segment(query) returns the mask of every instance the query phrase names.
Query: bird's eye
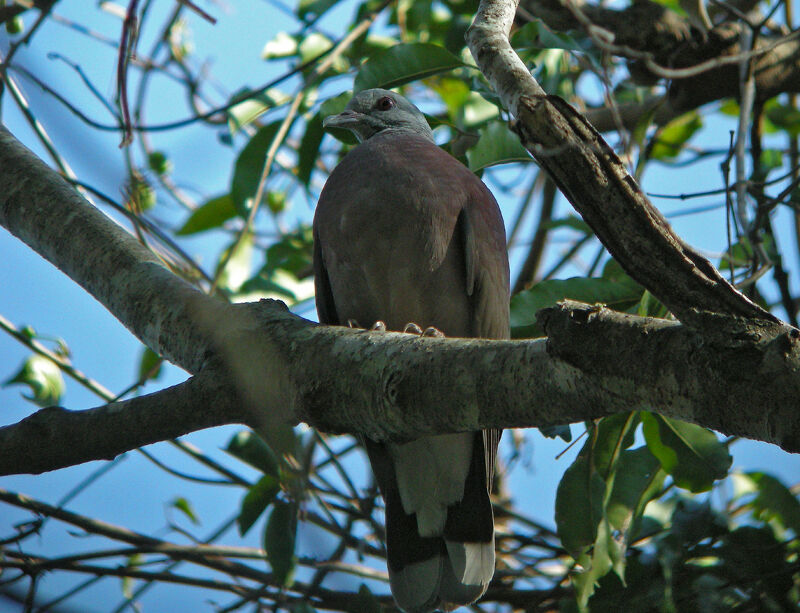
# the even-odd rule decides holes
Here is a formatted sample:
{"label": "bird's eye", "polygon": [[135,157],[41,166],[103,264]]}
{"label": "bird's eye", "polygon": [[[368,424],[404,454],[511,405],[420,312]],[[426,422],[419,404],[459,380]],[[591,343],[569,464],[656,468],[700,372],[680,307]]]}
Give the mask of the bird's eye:
{"label": "bird's eye", "polygon": [[387,111],[396,105],[393,99],[387,96],[386,96],[379,99],[375,107],[382,111]]}

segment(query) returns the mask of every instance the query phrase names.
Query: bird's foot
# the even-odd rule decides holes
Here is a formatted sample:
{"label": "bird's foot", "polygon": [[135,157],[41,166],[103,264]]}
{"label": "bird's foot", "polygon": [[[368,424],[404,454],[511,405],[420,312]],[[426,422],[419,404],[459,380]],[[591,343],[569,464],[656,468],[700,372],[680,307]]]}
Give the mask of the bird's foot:
{"label": "bird's foot", "polygon": [[357,329],[362,328],[358,322],[354,319],[348,319],[346,322],[347,327],[351,328],[352,329]]}
{"label": "bird's foot", "polygon": [[423,331],[416,323],[410,322],[405,325],[403,332],[411,334],[422,335]]}
{"label": "bird's foot", "polygon": [[404,328],[403,332],[417,335],[427,337],[443,337],[445,336],[441,331],[434,327],[428,327],[423,331],[420,326],[415,323],[411,322],[406,324]]}
{"label": "bird's foot", "polygon": [[384,321],[378,320],[371,326],[370,330],[373,331],[385,332],[386,330],[386,325]]}

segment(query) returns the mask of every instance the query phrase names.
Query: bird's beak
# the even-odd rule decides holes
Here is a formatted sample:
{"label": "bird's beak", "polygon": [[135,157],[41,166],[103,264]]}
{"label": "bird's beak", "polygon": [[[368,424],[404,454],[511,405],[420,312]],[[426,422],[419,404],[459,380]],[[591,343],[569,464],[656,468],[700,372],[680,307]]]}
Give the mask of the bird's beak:
{"label": "bird's beak", "polygon": [[336,128],[351,129],[356,125],[360,123],[364,115],[352,110],[346,110],[338,114],[326,117],[323,121],[323,129]]}

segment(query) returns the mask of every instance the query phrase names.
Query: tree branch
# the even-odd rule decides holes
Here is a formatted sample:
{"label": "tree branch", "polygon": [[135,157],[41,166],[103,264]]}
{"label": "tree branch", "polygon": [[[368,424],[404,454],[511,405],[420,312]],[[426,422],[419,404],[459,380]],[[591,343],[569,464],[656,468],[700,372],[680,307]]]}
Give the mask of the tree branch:
{"label": "tree branch", "polygon": [[[303,421],[325,432],[362,434],[376,440],[409,440],[426,435],[494,428],[537,427],[576,422],[633,410],[652,410],[667,416],[708,426],[722,432],[770,442],[794,453],[800,449],[800,332],[786,325],[714,314],[697,315],[704,323],[696,330],[671,321],[634,317],[597,306],[569,303],[539,313],[549,339],[502,341],[478,339],[444,339],[316,325],[263,302],[240,305],[246,312],[234,318],[250,323],[233,338],[242,362],[196,375],[194,380],[153,395],[84,412],[45,409],[15,425],[0,429],[0,474],[49,470],[91,459],[103,459],[135,447],[213,425],[244,422],[270,437],[280,425]],[[283,358],[286,395],[262,382],[259,356],[264,337]],[[260,336],[250,326],[259,321]]]}
{"label": "tree branch", "polygon": [[145,248],[123,229],[83,199],[75,189],[15,139],[5,127],[0,127],[0,224],[61,270],[99,301],[136,336],[154,351],[190,372],[198,372],[211,350],[213,329],[197,325],[198,319],[213,321],[221,319],[226,305],[203,294],[168,271],[154,253]]}
{"label": "tree branch", "polygon": [[72,411],[59,407],[48,407],[33,414],[16,424],[0,428],[0,474],[40,473],[93,460],[112,459],[121,453],[149,444],[178,437],[187,433],[223,424],[244,423],[245,416],[242,405],[232,388],[228,387],[224,377],[220,377],[209,371],[189,379],[185,382],[152,394],[81,411]]}
{"label": "tree branch", "polygon": [[601,241],[631,277],[646,287],[682,321],[690,324],[698,311],[717,312],[775,322],[776,318],[750,301],[729,284],[709,262],[676,235],[662,215],[649,201],[613,151],[592,126],[561,98],[546,95],[508,42],[508,35],[515,13],[515,0],[483,0],[467,36],[469,47],[481,71],[493,85],[504,105],[516,119],[515,127],[523,144],[550,175],[573,206],[593,229]]}

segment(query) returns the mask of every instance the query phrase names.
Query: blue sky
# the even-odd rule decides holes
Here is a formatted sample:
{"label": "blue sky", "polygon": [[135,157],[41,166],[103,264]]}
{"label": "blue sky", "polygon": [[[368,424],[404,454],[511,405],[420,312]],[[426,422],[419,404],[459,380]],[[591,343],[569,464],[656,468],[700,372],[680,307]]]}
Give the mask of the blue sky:
{"label": "blue sky", "polygon": [[[74,364],[113,391],[124,390],[135,378],[142,346],[105,309],[73,282],[7,232],[0,229],[0,314],[17,325],[31,325],[40,333],[64,338],[72,351]],[[194,485],[162,473],[134,451],[67,506],[73,511],[179,541],[180,537],[163,529],[167,517],[188,528],[184,517],[165,511],[165,502],[182,495],[191,500],[202,520],[201,535],[234,514],[242,492]],[[230,93],[242,87],[265,83],[278,74],[276,67],[259,59],[264,44],[282,30],[295,31],[296,23],[274,8],[268,18],[254,25],[251,12],[265,15],[263,3],[239,2],[222,11],[210,4],[219,19],[215,27],[190,14],[198,60],[209,61],[222,89]],[[78,76],[66,63],[46,56],[55,50],[81,65],[102,94],[112,98],[115,86],[115,51],[59,23],[49,23],[16,60],[72,98],[73,102],[98,121],[110,122],[110,116],[78,83]],[[79,177],[118,198],[125,176],[116,134],[87,130],[72,114],[17,74],[34,111]],[[191,128],[152,135],[155,147],[169,152],[182,187],[193,194],[216,195],[227,191],[233,160],[243,141],[230,148],[218,146],[219,132]],[[565,444],[531,433],[525,469],[514,471],[510,487],[520,507],[551,526],[556,483],[579,447],[556,461]],[[718,254],[726,247],[722,207],[702,214],[674,217],[678,210],[721,202],[713,197],[682,203],[654,200],[686,241],[709,254]],[[643,181],[644,190],[655,193],[682,193],[719,188],[722,180],[716,158],[681,171],[651,165]],[[0,478],[0,486],[54,503],[84,477],[96,471],[101,462],[41,475]],[[800,459],[763,444],[741,441],[733,447],[735,465],[746,470],[766,470],[792,485],[800,475]],[[188,117],[189,112],[180,90],[162,78],[152,84],[148,124]],[[75,0],[61,0],[54,11],[115,39],[119,37],[120,19],[97,11],[94,4]],[[192,434],[186,439],[250,478],[255,473],[219,451],[239,427],[228,427]],[[52,522],[37,545],[48,556],[92,546],[94,542],[74,538]],[[1,424],[15,423],[35,408],[20,396],[20,387],[0,388]],[[185,590],[158,589],[143,600],[146,610],[193,610]],[[11,376],[30,352],[9,336],[0,334],[0,381]],[[45,156],[21,114],[6,95],[2,118],[5,125],[40,156]],[[798,278],[798,253],[790,233],[791,221],[786,211],[777,211],[775,225],[792,279]],[[121,599],[118,582],[112,580],[89,591],[80,602],[87,610],[107,610]],[[734,120],[713,119],[692,141],[699,146],[724,147]],[[221,236],[199,237],[181,243],[209,268],[222,243]],[[72,410],[100,405],[101,401],[69,379],[62,404]],[[151,451],[170,465],[198,474],[203,471],[165,443]],[[341,31],[343,18],[349,19],[354,5],[348,1],[335,9],[322,23],[323,30]],[[0,508],[0,538],[7,536],[11,525],[29,516],[6,506]],[[175,224],[186,214],[172,205],[157,210],[157,215]],[[302,200],[294,203],[290,218],[310,220],[312,208]],[[171,385],[185,378],[184,372],[171,366],[156,385]],[[48,575],[43,592],[69,585],[72,581]],[[194,605],[206,611],[209,593],[196,592]],[[156,32],[144,29],[139,48],[148,49]],[[301,546],[313,550],[315,534],[301,534]],[[509,224],[516,201],[500,202]],[[565,245],[555,242],[549,250],[551,261]],[[155,2],[156,10],[170,11],[172,2]],[[568,214],[569,206],[561,200],[557,217]],[[512,253],[512,274],[519,264],[519,251]],[[256,545],[259,531],[255,529],[245,542]],[[234,529],[223,542],[240,543]],[[8,48],[6,33],[0,34],[0,51]],[[343,78],[342,90],[351,84]]]}

